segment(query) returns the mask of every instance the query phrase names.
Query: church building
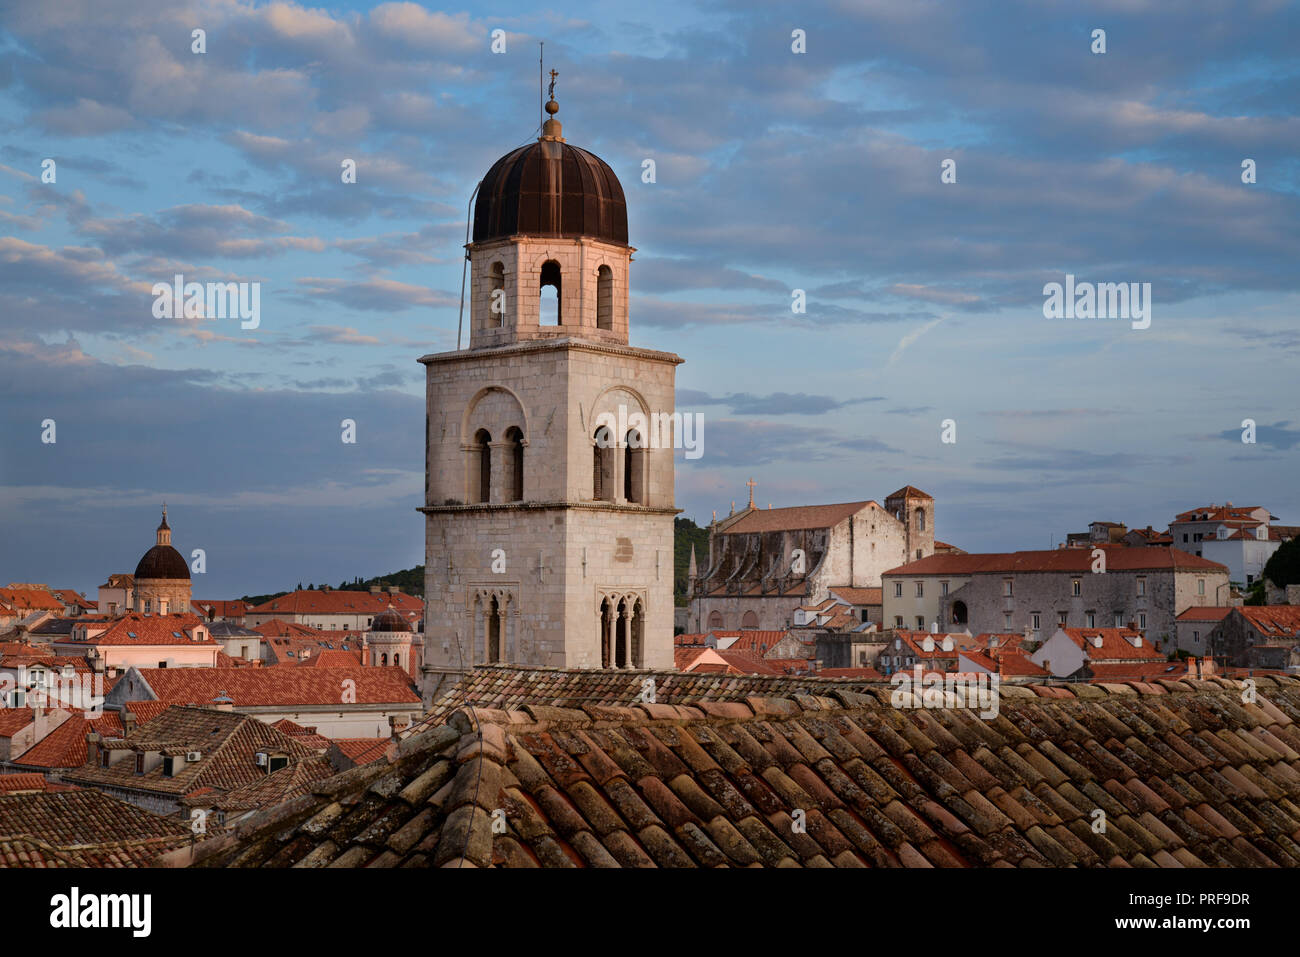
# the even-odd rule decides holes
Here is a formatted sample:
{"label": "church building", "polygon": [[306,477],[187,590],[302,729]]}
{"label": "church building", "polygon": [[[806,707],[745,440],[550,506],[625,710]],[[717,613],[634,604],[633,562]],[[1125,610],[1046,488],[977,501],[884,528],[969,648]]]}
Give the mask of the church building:
{"label": "church building", "polygon": [[427,371],[426,552],[425,700],[473,665],[492,663],[599,669],[672,667],[674,468],[671,434],[666,443],[647,425],[673,413],[677,355],[629,345],[628,288],[631,257],[624,192],[614,172],[600,158],[565,141],[552,94],[540,138],[499,158],[478,184],[469,257],[469,346],[420,358]]}
{"label": "church building", "polygon": [[838,504],[761,510],[754,505],[752,494],[748,507],[710,525],[708,562],[691,576],[692,588],[687,632],[698,633],[714,630],[782,630],[793,624],[796,609],[823,601],[832,589],[880,588],[884,571],[935,554],[933,497],[909,485],[887,496],[884,506],[870,500]]}

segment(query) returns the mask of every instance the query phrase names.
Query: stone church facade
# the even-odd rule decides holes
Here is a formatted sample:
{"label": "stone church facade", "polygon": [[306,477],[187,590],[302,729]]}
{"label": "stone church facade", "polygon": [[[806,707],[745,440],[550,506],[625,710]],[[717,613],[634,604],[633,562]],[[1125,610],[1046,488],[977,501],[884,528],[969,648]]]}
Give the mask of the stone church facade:
{"label": "stone church facade", "polygon": [[[627,244],[626,206],[621,185],[604,161],[564,142],[553,99],[540,139],[501,158],[482,179],[475,204],[473,240],[467,247],[471,273],[469,347],[421,358],[427,377],[426,539],[424,680],[426,701],[474,664],[499,663],[576,668],[672,668],[674,467],[670,434],[665,447],[649,424],[674,411],[676,355],[629,345],[628,276],[633,248]],[[545,318],[539,300],[549,286],[555,293],[554,323]]]}
{"label": "stone church facade", "polygon": [[824,600],[832,588],[879,588],[884,571],[934,554],[934,498],[908,485],[887,497],[883,506],[872,500],[839,504],[762,510],[752,506],[711,524],[707,564],[694,576],[687,632],[751,629],[780,630],[791,626],[796,608]]}

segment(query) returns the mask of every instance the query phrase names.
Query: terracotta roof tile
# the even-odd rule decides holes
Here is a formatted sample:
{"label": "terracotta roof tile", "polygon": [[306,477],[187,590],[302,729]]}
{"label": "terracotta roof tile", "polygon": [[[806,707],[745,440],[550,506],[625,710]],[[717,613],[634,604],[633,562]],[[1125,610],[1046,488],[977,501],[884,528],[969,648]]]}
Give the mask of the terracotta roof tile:
{"label": "terracotta roof tile", "polygon": [[[1009,553],[937,554],[887,570],[884,575],[898,577],[912,575],[964,575],[984,573],[1012,574],[1050,571],[1088,573],[1092,565],[1091,548],[1060,548],[1055,550],[1023,551]],[[1121,545],[1097,545],[1106,552],[1107,568],[1113,571],[1195,569],[1210,571],[1226,571],[1226,566],[1170,546],[1129,547]]]}
{"label": "terracotta roof tile", "polygon": [[[1295,732],[1273,715],[1300,714],[1300,680],[1278,676],[1256,690],[1271,707],[1242,705],[1236,682],[1177,681],[1156,685],[1077,685],[1047,699],[1020,688],[1002,698],[998,717],[987,721],[966,710],[908,710],[889,707],[889,693],[860,695],[849,682],[809,679],[777,691],[772,679],[681,676],[681,686],[666,682],[655,704],[621,703],[624,677],[638,685],[642,673],[601,677],[608,705],[587,699],[591,673],[548,673],[546,706],[524,700],[532,679],[525,669],[493,669],[493,676],[467,676],[459,700],[471,702],[477,687],[495,707],[455,706],[370,764],[316,784],[311,795],[250,817],[230,834],[200,844],[192,855],[204,866],[284,866],[305,862],[338,866],[593,866],[1072,866],[1257,866],[1300,861],[1300,773],[1287,762]],[[1092,810],[1107,810],[1106,834],[1092,831]],[[730,700],[700,700],[703,680]],[[505,811],[506,832],[495,834],[490,822],[496,809]]]}
{"label": "terracotta roof tile", "polygon": [[148,685],[156,700],[177,704],[208,706],[223,693],[238,707],[322,704],[339,704],[344,681],[353,680],[356,704],[397,704],[405,706],[419,706],[420,699],[413,689],[409,675],[397,667],[323,668],[190,668],[134,669]]}

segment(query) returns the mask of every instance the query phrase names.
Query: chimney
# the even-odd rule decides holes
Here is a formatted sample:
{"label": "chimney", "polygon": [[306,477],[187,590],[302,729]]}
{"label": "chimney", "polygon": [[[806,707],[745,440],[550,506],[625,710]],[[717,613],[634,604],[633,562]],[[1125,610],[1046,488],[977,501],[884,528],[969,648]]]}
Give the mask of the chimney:
{"label": "chimney", "polygon": [[401,715],[390,715],[388,721],[390,728],[390,737],[395,741],[399,740],[400,735],[410,724],[410,714],[403,714]]}
{"label": "chimney", "polygon": [[124,709],[121,714],[121,719],[123,726],[125,735],[129,736],[135,731],[137,724],[137,718],[135,714],[129,710]]}
{"label": "chimney", "polygon": [[369,592],[372,594],[380,594],[382,590],[380,586],[376,585],[369,586]]}
{"label": "chimney", "polygon": [[222,711],[229,712],[233,711],[233,701],[223,689],[216,697],[212,699],[212,707],[217,710]]}
{"label": "chimney", "polygon": [[87,761],[97,766],[100,762],[101,746],[101,737],[97,732],[91,731],[86,734],[87,746]]}

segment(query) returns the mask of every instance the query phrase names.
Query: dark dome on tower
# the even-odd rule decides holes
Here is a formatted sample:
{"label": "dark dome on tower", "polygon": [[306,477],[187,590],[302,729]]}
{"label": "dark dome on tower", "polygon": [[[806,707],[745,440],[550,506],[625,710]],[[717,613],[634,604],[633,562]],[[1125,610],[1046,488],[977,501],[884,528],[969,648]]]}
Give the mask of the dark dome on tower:
{"label": "dark dome on tower", "polygon": [[628,243],[626,203],[622,187],[611,168],[595,154],[563,142],[551,102],[547,107],[553,118],[546,121],[541,139],[504,155],[490,168],[480,184],[474,212],[473,241],[477,243],[520,234],[532,236],[585,237],[623,245]]}
{"label": "dark dome on tower", "polygon": [[390,606],[378,615],[374,617],[369,628],[369,632],[411,632],[410,623],[397,611]]}
{"label": "dark dome on tower", "polygon": [[138,564],[135,571],[135,579],[190,579],[190,573],[186,561],[176,549],[169,545],[155,545],[147,551]]}
{"label": "dark dome on tower", "polygon": [[156,531],[156,544],[143,555],[135,570],[135,579],[168,579],[189,581],[191,576],[186,560],[171,544],[171,530],[166,518],[166,508],[164,504],[162,519]]}

